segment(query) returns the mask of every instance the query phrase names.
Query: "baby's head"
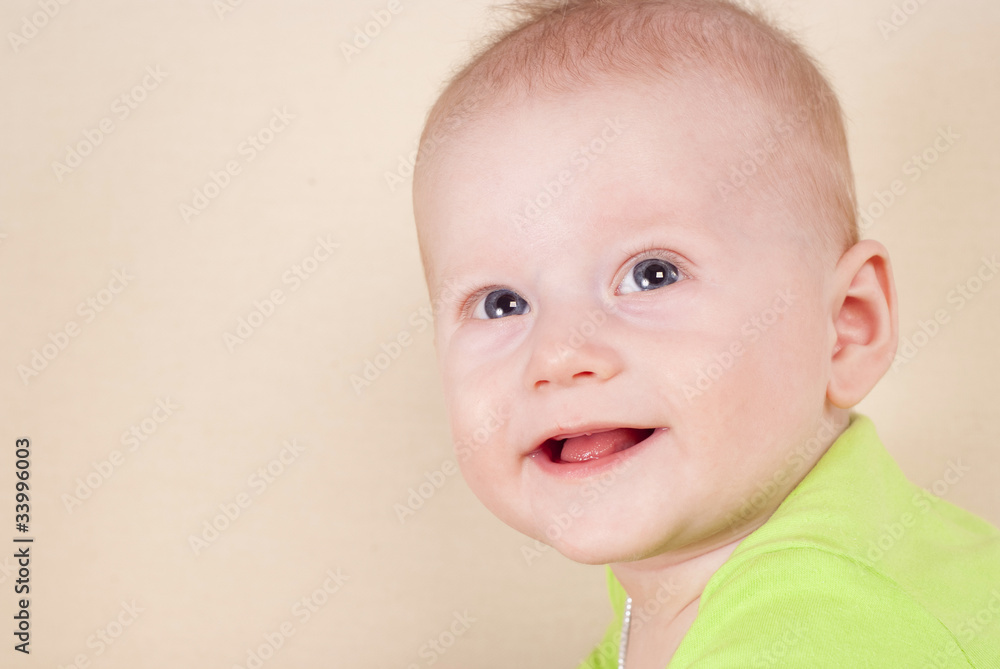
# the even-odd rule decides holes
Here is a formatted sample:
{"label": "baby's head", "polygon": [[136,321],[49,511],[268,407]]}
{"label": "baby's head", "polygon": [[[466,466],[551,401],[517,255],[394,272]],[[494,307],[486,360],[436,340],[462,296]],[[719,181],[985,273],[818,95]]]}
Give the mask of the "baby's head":
{"label": "baby's head", "polygon": [[849,409],[866,395],[890,365],[896,344],[895,297],[886,251],[874,241],[858,242],[852,177],[840,107],[824,78],[801,48],[760,19],[725,2],[688,0],[631,2],[577,0],[534,9],[455,77],[432,110],[424,132],[414,180],[414,207],[425,270],[436,313],[436,344],[459,462],[471,490],[504,522],[577,561],[598,564],[697,551],[731,542],[758,527],[817,460],[847,422]]}

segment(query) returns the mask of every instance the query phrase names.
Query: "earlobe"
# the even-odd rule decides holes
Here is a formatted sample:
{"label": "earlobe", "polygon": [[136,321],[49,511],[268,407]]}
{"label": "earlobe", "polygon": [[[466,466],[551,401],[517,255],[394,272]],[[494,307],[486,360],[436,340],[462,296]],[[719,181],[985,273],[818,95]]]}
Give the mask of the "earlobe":
{"label": "earlobe", "polygon": [[895,355],[898,342],[898,309],[894,282],[888,252],[882,244],[873,240],[863,240],[846,251],[838,262],[834,274],[834,299],[831,305],[832,327],[835,337],[831,352],[830,377],[826,395],[832,404],[840,408],[849,409],[862,400],[889,368]]}

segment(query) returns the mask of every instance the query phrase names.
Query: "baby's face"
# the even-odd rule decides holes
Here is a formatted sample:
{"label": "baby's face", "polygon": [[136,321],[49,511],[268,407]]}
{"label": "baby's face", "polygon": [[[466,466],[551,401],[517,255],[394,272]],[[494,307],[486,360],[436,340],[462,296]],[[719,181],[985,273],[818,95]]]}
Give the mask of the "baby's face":
{"label": "baby's face", "polygon": [[833,258],[822,258],[779,223],[793,215],[755,195],[754,182],[723,199],[717,190],[761,139],[742,137],[737,112],[675,91],[660,101],[637,84],[515,104],[466,123],[432,155],[415,187],[415,210],[437,310],[436,343],[459,464],[471,489],[503,522],[578,561],[599,564],[723,544],[763,522],[819,455],[803,450],[825,408],[829,362],[835,338],[830,310]]}

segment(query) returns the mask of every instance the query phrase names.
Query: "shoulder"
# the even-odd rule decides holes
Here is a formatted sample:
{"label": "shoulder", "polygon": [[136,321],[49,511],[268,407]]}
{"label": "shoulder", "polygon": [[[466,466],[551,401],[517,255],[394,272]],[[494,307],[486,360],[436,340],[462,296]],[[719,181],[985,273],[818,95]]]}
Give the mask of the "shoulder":
{"label": "shoulder", "polygon": [[702,595],[698,617],[671,663],[671,668],[707,664],[713,667],[790,667],[897,666],[972,667],[949,630],[894,581],[851,557],[808,546],[770,551],[754,551],[735,563],[727,563]]}

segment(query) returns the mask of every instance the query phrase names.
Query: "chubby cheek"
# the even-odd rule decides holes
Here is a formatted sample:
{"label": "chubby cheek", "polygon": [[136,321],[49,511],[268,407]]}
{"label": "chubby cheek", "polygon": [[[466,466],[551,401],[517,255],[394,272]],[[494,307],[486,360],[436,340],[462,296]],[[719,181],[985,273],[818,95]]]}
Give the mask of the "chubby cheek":
{"label": "chubby cheek", "polygon": [[506,449],[502,428],[494,432],[482,426],[490,422],[488,417],[485,421],[472,425],[452,423],[455,437],[456,456],[463,478],[477,499],[495,516],[513,528],[524,531],[522,497],[518,492],[518,472],[513,468],[511,458],[504,455]]}
{"label": "chubby cheek", "polygon": [[701,466],[706,467],[705,476],[713,478],[729,504],[739,506],[756,495],[759,483],[792,477],[788,455],[798,444],[822,411],[825,393],[822,318],[811,305],[794,303],[776,317],[768,311],[754,313],[746,320],[739,339],[742,348],[728,349],[730,356],[709,355],[705,372],[696,383],[690,402],[696,442],[708,446]]}
{"label": "chubby cheek", "polygon": [[502,518],[509,515],[500,507],[505,499],[516,498],[510,489],[514,484],[517,445],[509,443],[508,432],[513,411],[509,394],[505,391],[502,379],[494,372],[480,368],[451,364],[445,357],[442,367],[446,403],[448,410],[455,453],[463,476],[472,491],[489,509]]}

